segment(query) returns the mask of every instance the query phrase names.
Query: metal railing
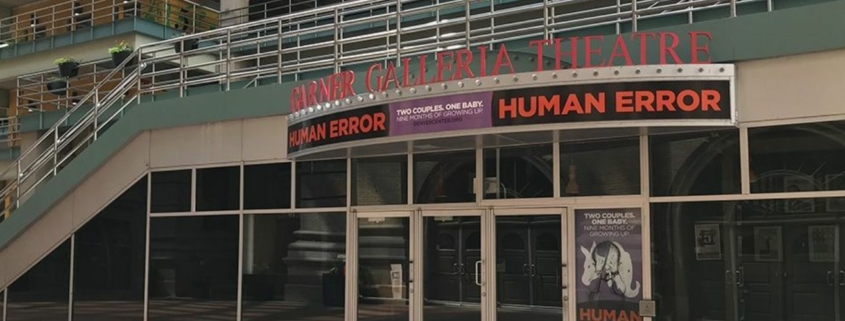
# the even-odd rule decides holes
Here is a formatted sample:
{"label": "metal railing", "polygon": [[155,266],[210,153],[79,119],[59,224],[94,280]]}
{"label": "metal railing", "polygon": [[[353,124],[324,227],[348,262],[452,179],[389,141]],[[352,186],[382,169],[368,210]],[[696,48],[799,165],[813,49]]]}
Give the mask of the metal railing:
{"label": "metal railing", "polygon": [[218,26],[219,12],[186,0],[77,0],[62,2],[51,6],[41,7],[11,16],[0,20],[0,43],[5,46],[32,41],[45,37],[55,36],[104,24],[130,17],[136,17],[158,23],[186,33],[194,33],[213,29]]}
{"label": "metal railing", "polygon": [[[182,97],[192,91],[210,87],[225,91],[266,82],[276,83],[299,80],[305,72],[317,71],[327,73],[338,72],[345,68],[385,61],[401,62],[402,57],[436,52],[441,50],[492,45],[512,40],[550,38],[564,33],[600,26],[616,26],[618,33],[624,23],[636,30],[637,20],[678,14],[685,15],[692,11],[722,6],[730,8],[733,15],[738,4],[764,1],[760,0],[697,0],[684,2],[653,0],[626,2],[618,0],[516,2],[509,6],[477,1],[441,0],[434,5],[405,8],[407,0],[358,0],[232,26],[139,46],[129,59],[100,78],[95,62],[90,77],[97,77],[86,94],[52,96],[50,101],[37,101],[70,108],[65,115],[32,145],[27,147],[13,165],[0,172],[1,177],[11,177],[0,194],[6,201],[6,214],[14,210],[43,182],[58,174],[77,155],[107,131],[128,106],[163,95]],[[24,97],[35,98],[29,89],[44,87],[44,75],[26,75]],[[177,44],[184,50],[175,51]],[[127,65],[137,67],[124,70]]]}

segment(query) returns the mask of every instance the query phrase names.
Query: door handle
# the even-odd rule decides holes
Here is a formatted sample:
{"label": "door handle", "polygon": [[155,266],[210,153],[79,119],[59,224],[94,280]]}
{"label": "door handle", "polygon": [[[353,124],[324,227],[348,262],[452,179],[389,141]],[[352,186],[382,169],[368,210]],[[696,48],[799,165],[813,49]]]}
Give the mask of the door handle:
{"label": "door handle", "polygon": [[532,277],[537,275],[537,271],[536,266],[535,264],[531,264],[530,267],[530,273]]}
{"label": "door handle", "polygon": [[456,274],[460,274],[459,263],[454,263],[453,266],[453,273]]}
{"label": "door handle", "polygon": [[840,270],[839,273],[839,282],[838,284],[840,287],[845,286],[845,271]]}
{"label": "door handle", "polygon": [[830,286],[834,286],[833,273],[833,271],[827,271],[826,279],[826,283]]}
{"label": "door handle", "polygon": [[482,286],[482,284],[480,278],[481,274],[480,272],[482,261],[480,260],[475,262],[475,281],[476,285],[481,286]]}
{"label": "door handle", "polygon": [[522,269],[523,274],[527,276],[530,276],[530,273],[529,264],[523,264]]}
{"label": "door handle", "polygon": [[736,272],[736,283],[739,287],[743,287],[744,285],[744,267],[740,267]]}

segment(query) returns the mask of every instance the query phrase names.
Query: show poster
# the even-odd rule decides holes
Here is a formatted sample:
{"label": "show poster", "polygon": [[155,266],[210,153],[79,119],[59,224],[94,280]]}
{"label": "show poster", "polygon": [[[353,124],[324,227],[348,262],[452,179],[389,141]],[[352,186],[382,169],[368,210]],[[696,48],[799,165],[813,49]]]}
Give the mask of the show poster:
{"label": "show poster", "polygon": [[577,306],[576,321],[630,321],[642,319],[639,313],[639,303],[642,298],[643,275],[642,270],[642,213],[640,208],[618,208],[614,209],[584,209],[575,211],[576,244],[577,248],[576,270],[577,276],[576,288]]}
{"label": "show poster", "polygon": [[492,92],[465,94],[398,102],[389,105],[391,126],[389,132],[390,136],[439,132],[457,130],[486,128],[491,127],[492,120],[490,112]]}

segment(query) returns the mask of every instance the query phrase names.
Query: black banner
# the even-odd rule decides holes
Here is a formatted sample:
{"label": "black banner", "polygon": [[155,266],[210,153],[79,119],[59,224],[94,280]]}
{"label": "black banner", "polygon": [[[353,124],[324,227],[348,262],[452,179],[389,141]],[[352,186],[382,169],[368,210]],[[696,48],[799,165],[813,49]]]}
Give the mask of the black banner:
{"label": "black banner", "polygon": [[499,126],[596,121],[651,120],[679,120],[683,119],[700,120],[731,120],[731,112],[730,81],[667,81],[604,83],[518,89],[494,92],[492,101],[493,109],[493,126]]}
{"label": "black banner", "polygon": [[336,113],[303,121],[299,123],[293,124],[288,127],[288,152],[294,152],[321,146],[344,142],[388,136],[389,120],[386,105],[375,106]]}
{"label": "black banner", "polygon": [[[732,117],[731,83],[727,80],[648,81],[570,85],[517,89],[416,99],[334,113],[292,124],[288,128],[288,152],[295,152],[324,145],[382,137],[509,126],[611,121],[664,120],[703,120],[730,121]],[[390,128],[392,122],[396,128]],[[413,127],[419,124],[428,125]]]}

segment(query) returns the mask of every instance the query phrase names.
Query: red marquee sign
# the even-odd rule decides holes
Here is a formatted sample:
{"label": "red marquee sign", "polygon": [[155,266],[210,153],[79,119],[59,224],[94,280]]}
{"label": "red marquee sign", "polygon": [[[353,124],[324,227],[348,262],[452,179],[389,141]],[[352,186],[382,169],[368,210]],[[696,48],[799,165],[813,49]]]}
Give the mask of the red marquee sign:
{"label": "red marquee sign", "polygon": [[[709,32],[693,31],[683,36],[689,39],[689,51],[679,53],[678,48],[681,36],[672,32],[637,32],[626,36],[618,35],[614,37],[594,36],[533,40],[528,45],[536,49],[536,72],[546,71],[543,61],[544,54],[553,52],[555,64],[553,70],[564,69],[561,62],[565,58],[573,62],[569,69],[600,67],[616,65],[620,63],[626,66],[647,64],[647,58],[655,53],[655,48],[649,48],[649,39],[657,40],[658,44],[656,51],[660,64],[693,64],[710,63],[709,46],[712,37]],[[370,92],[469,78],[499,75],[503,73],[516,73],[505,45],[501,44],[497,50],[489,51],[487,46],[478,47],[477,55],[469,49],[462,49],[451,51],[442,51],[435,54],[436,72],[432,78],[425,79],[428,55],[420,55],[415,59],[403,57],[401,67],[397,68],[393,62],[372,64],[366,72],[365,87]],[[307,107],[341,99],[355,95],[353,88],[355,81],[355,74],[351,71],[343,71],[293,88],[290,97],[291,112],[295,112]],[[639,60],[634,62],[629,49],[632,44],[639,44]],[[613,41],[611,52],[602,52],[600,45],[606,41]],[[411,81],[409,75],[415,69],[420,76],[416,81]],[[471,63],[477,59],[477,70],[473,70]],[[568,48],[563,48],[562,43],[566,40],[570,41]],[[579,56],[583,58],[584,66],[578,66]],[[579,47],[579,43],[583,43],[583,47]]]}

